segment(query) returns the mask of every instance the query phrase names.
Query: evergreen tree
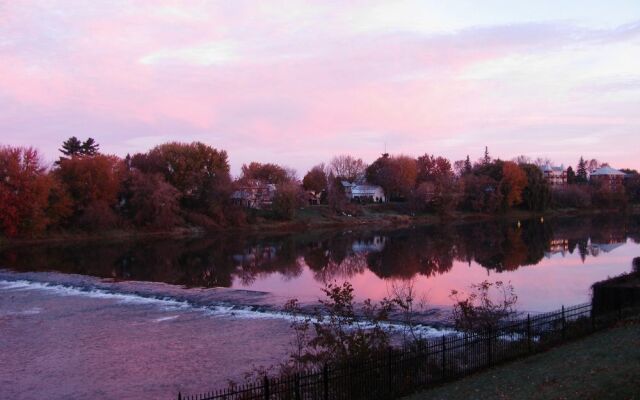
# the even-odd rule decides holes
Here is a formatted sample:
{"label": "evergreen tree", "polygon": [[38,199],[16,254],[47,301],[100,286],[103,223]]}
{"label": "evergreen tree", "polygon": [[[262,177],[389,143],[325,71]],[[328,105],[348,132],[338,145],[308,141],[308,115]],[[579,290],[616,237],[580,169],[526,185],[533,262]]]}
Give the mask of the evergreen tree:
{"label": "evergreen tree", "polygon": [[464,165],[463,176],[472,172],[472,165],[470,161],[469,155],[468,154],[465,160]]}
{"label": "evergreen tree", "polygon": [[569,166],[567,170],[567,184],[572,184],[576,183],[576,174],[571,166]]}
{"label": "evergreen tree", "polygon": [[62,147],[59,151],[65,156],[70,157],[76,156],[82,154],[83,148],[83,144],[77,137],[73,136],[63,142]]}
{"label": "evergreen tree", "polygon": [[82,155],[87,156],[94,156],[98,154],[99,150],[99,144],[95,142],[96,141],[92,138],[88,138],[82,145],[80,152]]}
{"label": "evergreen tree", "polygon": [[586,183],[587,181],[587,172],[586,163],[583,158],[581,156],[577,167],[576,180],[575,178],[576,183]]}
{"label": "evergreen tree", "polygon": [[491,162],[491,158],[488,151],[488,146],[485,146],[485,151],[483,159],[483,164],[486,165],[490,164]]}

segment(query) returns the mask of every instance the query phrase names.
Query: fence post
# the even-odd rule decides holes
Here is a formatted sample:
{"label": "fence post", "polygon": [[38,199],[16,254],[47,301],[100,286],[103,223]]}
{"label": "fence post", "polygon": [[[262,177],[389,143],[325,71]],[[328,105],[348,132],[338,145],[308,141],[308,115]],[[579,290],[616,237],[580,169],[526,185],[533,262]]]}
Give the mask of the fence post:
{"label": "fence post", "polygon": [[324,396],[324,400],[328,400],[329,398],[329,392],[328,373],[328,366],[325,362],[323,369],[323,378]]}
{"label": "fence post", "polygon": [[562,341],[564,341],[565,340],[567,335],[566,332],[566,325],[564,317],[564,306],[562,306]]}
{"label": "fence post", "polygon": [[182,400],[181,392],[179,392],[178,396],[178,400]]}
{"label": "fence post", "polygon": [[491,367],[492,361],[492,348],[491,343],[492,331],[491,327],[489,327],[486,332],[487,336],[487,365]]}
{"label": "fence post", "polygon": [[263,390],[264,398],[265,400],[269,400],[270,396],[269,384],[269,380],[267,376],[265,375],[263,379]]}
{"label": "fence post", "polygon": [[442,337],[442,349],[441,347],[442,355],[442,379],[445,380],[446,376],[446,339],[444,335]]}
{"label": "fence post", "polygon": [[591,307],[591,321],[592,331],[595,331],[596,329],[595,308],[594,310],[593,304]]}
{"label": "fence post", "polygon": [[528,348],[528,352],[531,353],[532,351],[532,340],[531,323],[530,314],[527,314],[527,336]]}
{"label": "fence post", "polygon": [[389,349],[387,353],[387,383],[388,393],[392,393],[393,391],[393,368],[392,364],[393,358],[393,353],[392,349]]}
{"label": "fence post", "polygon": [[295,399],[297,400],[301,400],[301,396],[300,379],[300,373],[296,373],[295,378],[295,383],[294,381],[295,387]]}

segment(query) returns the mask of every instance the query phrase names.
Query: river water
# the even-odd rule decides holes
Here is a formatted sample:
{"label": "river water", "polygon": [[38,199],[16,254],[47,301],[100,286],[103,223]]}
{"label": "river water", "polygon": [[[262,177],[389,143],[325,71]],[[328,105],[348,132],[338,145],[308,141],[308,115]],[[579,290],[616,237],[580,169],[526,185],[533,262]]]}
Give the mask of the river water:
{"label": "river water", "polygon": [[309,307],[319,299],[324,282],[352,282],[358,300],[379,300],[390,294],[395,286],[411,283],[426,305],[421,317],[425,324],[423,334],[437,336],[447,331],[451,289],[462,290],[485,279],[511,282],[518,296],[518,310],[532,314],[589,301],[592,283],[631,270],[631,259],[640,256],[640,221],[639,217],[601,216],[591,218],[569,218],[512,222],[489,222],[441,227],[414,227],[392,230],[358,229],[282,235],[225,235],[179,240],[145,240],[122,243],[93,242],[12,247],[0,250],[0,399],[120,399],[149,397],[171,400],[179,391],[189,393],[211,390],[226,384],[229,379],[238,380],[253,366],[267,366],[283,360],[290,350],[290,317],[281,310],[286,299],[296,297]]}

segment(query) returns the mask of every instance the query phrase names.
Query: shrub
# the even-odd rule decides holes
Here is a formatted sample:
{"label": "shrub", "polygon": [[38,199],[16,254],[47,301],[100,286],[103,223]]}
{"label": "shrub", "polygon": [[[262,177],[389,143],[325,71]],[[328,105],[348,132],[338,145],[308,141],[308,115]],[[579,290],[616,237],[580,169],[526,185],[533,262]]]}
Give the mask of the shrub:
{"label": "shrub", "polygon": [[297,300],[290,300],[284,308],[295,316],[291,325],[295,333],[294,351],[291,355],[292,362],[300,367],[317,366],[330,361],[336,363],[367,360],[388,350],[390,345],[390,333],[382,323],[388,320],[389,313],[394,307],[392,302],[386,299],[375,305],[369,300],[365,301],[359,313],[356,313],[352,284],[345,282],[341,285],[331,283],[327,284],[322,290],[326,296],[326,300],[320,300],[321,307],[316,309],[310,317],[301,318],[301,311]]}
{"label": "shrub", "polygon": [[[474,284],[470,286],[471,292],[466,298],[462,298],[460,292],[453,290],[450,296],[455,302],[453,310],[453,316],[456,328],[459,330],[467,332],[480,332],[495,329],[503,322],[510,319],[516,315],[515,306],[517,299],[513,287],[510,283],[505,284],[501,281],[497,281],[493,283],[486,280],[478,284]],[[495,293],[491,294],[493,288]]]}
{"label": "shrub", "polygon": [[296,184],[290,183],[286,183],[277,186],[276,193],[272,205],[272,209],[276,217],[287,220],[293,219],[296,209],[304,204],[301,190]]}
{"label": "shrub", "polygon": [[553,188],[552,191],[552,203],[555,208],[573,208],[582,209],[591,207],[592,203],[588,187],[579,185],[569,185],[565,187]]}

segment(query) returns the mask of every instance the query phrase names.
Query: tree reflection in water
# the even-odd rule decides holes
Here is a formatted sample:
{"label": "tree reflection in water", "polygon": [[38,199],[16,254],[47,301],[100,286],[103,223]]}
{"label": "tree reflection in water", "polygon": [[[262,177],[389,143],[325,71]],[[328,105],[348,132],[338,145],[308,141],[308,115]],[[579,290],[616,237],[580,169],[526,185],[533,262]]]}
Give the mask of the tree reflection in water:
{"label": "tree reflection in water", "polygon": [[287,279],[296,279],[308,268],[316,281],[348,280],[369,270],[382,279],[393,278],[408,279],[420,275],[428,277],[447,273],[456,261],[477,263],[488,270],[509,271],[539,263],[545,257],[555,253],[570,254],[577,252],[583,260],[610,251],[629,238],[637,243],[640,239],[640,217],[604,216],[544,220],[527,220],[520,224],[496,221],[459,225],[415,227],[384,231],[327,232],[266,236],[218,236],[181,240],[145,240],[128,243],[20,246],[0,250],[0,265],[21,271],[56,271],[123,280],[153,281],[200,287],[230,287],[236,282],[246,286],[277,273]]}

